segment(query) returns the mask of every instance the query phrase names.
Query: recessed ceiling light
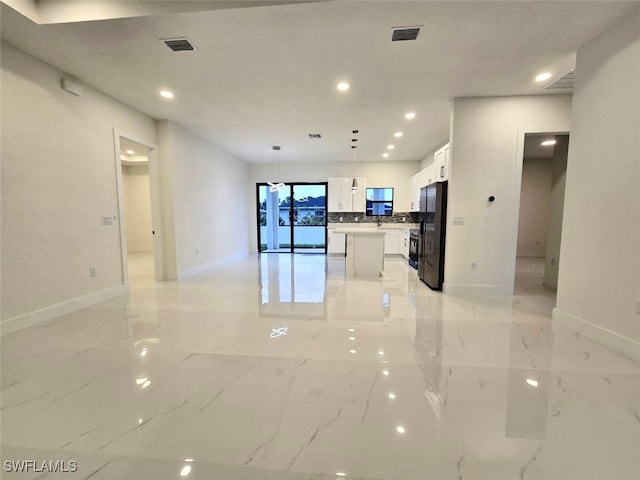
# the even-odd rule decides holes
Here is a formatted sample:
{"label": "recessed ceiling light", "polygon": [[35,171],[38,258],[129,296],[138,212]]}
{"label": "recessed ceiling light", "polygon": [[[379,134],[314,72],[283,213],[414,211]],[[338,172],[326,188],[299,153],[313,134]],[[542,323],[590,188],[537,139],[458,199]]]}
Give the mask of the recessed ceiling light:
{"label": "recessed ceiling light", "polygon": [[414,119],[416,115],[415,112],[409,112],[405,114],[405,119]]}
{"label": "recessed ceiling light", "polygon": [[174,94],[171,91],[167,90],[163,90],[159,92],[161,93],[160,94],[163,98],[172,99],[174,98]]}
{"label": "recessed ceiling light", "polygon": [[346,82],[341,82],[337,84],[337,89],[340,91],[345,91],[349,89],[350,87],[350,85]]}
{"label": "recessed ceiling light", "polygon": [[405,433],[405,428],[402,426],[397,426],[396,429],[397,432],[401,434]]}
{"label": "recessed ceiling light", "polygon": [[388,150],[392,150],[396,147],[393,144],[387,145],[386,149],[387,148]]}
{"label": "recessed ceiling light", "polygon": [[356,350],[355,349],[351,349],[350,348],[349,353],[354,354],[356,353]]}
{"label": "recessed ceiling light", "polygon": [[541,141],[541,146],[551,146],[556,144],[556,140],[546,140],[542,142]]}
{"label": "recessed ceiling light", "polygon": [[384,376],[388,376],[389,375],[389,371],[387,370],[383,370],[382,372]]}
{"label": "recessed ceiling light", "polygon": [[350,336],[348,339],[351,341],[355,341],[356,339],[354,336]]}
{"label": "recessed ceiling light", "polygon": [[188,465],[183,467],[180,473],[180,476],[184,476],[182,477],[188,476],[190,472],[192,467]]}
{"label": "recessed ceiling light", "polygon": [[537,387],[539,382],[533,379],[528,378],[527,380],[526,378],[526,383],[534,387]]}
{"label": "recessed ceiling light", "polygon": [[131,155],[133,155],[135,152],[133,150],[129,149],[127,151],[126,149],[126,154]]}
{"label": "recessed ceiling light", "polygon": [[389,157],[389,153],[384,153],[383,152],[382,157],[387,158]]}
{"label": "recessed ceiling light", "polygon": [[395,399],[396,397],[395,393],[391,392],[388,394],[388,398],[391,399]]}
{"label": "recessed ceiling light", "polygon": [[535,79],[536,82],[540,82],[545,81],[551,78],[551,73],[547,72],[543,73],[542,73],[536,76]]}
{"label": "recessed ceiling light", "polygon": [[379,352],[378,350],[378,355],[382,356],[384,355],[384,351],[380,350]]}
{"label": "recessed ceiling light", "polygon": [[402,132],[399,131],[394,133],[394,137],[399,138],[403,136],[403,132]]}

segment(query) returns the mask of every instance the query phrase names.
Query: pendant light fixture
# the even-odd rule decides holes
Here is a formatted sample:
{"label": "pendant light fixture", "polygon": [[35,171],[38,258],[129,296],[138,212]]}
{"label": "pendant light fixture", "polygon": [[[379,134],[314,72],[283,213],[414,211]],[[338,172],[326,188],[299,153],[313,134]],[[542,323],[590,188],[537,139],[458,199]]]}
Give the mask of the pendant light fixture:
{"label": "pendant light fixture", "polygon": [[[285,185],[283,182],[275,181],[273,182],[266,182],[269,186],[269,192],[275,192],[280,191],[285,189]],[[275,144],[272,148],[275,152],[276,168],[276,173],[279,174],[279,154],[281,147]]]}
{"label": "pendant light fixture", "polygon": [[[354,138],[352,138],[353,145],[351,146],[353,154],[353,163],[355,163],[356,159],[356,155],[357,145],[354,144],[359,140],[355,137],[359,132],[358,130],[353,130],[352,133],[354,134]],[[353,194],[357,193],[358,187],[357,178],[356,180],[355,176],[352,181],[351,192]]]}

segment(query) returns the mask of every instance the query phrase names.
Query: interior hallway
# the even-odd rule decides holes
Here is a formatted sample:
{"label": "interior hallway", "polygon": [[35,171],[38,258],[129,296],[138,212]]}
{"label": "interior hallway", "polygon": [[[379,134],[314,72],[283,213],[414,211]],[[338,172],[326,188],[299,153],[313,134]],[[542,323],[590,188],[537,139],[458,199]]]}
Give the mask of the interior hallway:
{"label": "interior hallway", "polygon": [[429,291],[402,259],[386,258],[385,276],[378,280],[344,278],[344,259],[313,255],[262,254],[178,283],[143,281],[144,275],[132,275],[131,293],[2,337],[2,434],[4,459],[76,459],[78,473],[13,475],[17,478],[166,479],[371,479],[574,480],[637,480],[640,446],[639,365],[573,332],[551,325],[547,298],[526,291],[514,296],[453,296]]}

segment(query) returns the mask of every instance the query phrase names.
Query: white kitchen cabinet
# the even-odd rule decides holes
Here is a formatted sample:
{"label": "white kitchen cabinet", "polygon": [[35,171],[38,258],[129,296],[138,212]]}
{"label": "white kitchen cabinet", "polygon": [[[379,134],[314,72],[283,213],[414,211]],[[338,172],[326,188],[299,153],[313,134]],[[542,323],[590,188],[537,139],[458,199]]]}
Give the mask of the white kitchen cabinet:
{"label": "white kitchen cabinet", "polygon": [[435,164],[432,164],[425,168],[425,175],[426,183],[422,186],[430,185],[436,181],[435,174]]}
{"label": "white kitchen cabinet", "polygon": [[350,184],[348,195],[345,192],[347,179],[342,177],[336,177],[334,178],[329,178],[328,183],[328,208],[330,212],[346,212],[351,211],[351,203]]}
{"label": "white kitchen cabinet", "polygon": [[402,229],[391,229],[386,231],[384,242],[384,251],[385,255],[392,255],[402,254],[402,244],[403,240],[402,235]]}
{"label": "white kitchen cabinet", "polygon": [[410,182],[410,209],[408,210],[415,212],[419,211],[420,201],[420,190],[423,176],[423,171],[421,171],[411,177]]}
{"label": "white kitchen cabinet", "polygon": [[[357,212],[364,213],[366,210],[366,194],[365,177],[355,177],[358,185],[358,190],[354,193],[350,193],[352,202],[351,203],[351,212]],[[349,183],[349,187],[351,191],[351,188],[353,178],[351,178]]]}
{"label": "white kitchen cabinet", "polygon": [[356,192],[352,192],[353,177],[333,177],[328,179],[328,208],[330,212],[365,212],[365,177],[356,177],[358,187]]}
{"label": "white kitchen cabinet", "polygon": [[345,233],[335,233],[332,229],[328,229],[327,242],[327,254],[345,254]]}
{"label": "white kitchen cabinet", "polygon": [[420,208],[420,192],[421,188],[433,182],[433,164],[411,177],[410,182],[411,201],[410,206],[410,211],[418,212]]}
{"label": "white kitchen cabinet", "polygon": [[434,158],[435,171],[436,181],[439,182],[448,180],[448,173],[450,161],[450,144],[447,144],[436,152]]}
{"label": "white kitchen cabinet", "polygon": [[407,259],[409,258],[409,254],[410,234],[410,229],[403,229],[402,232],[402,243],[401,248],[402,252],[401,252],[404,258]]}

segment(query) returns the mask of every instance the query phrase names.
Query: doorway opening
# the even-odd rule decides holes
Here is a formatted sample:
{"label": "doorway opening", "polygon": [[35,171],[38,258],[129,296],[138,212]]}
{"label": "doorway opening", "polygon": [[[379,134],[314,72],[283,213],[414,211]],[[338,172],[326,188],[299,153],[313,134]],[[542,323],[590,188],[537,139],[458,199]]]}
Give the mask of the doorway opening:
{"label": "doorway opening", "polygon": [[328,183],[311,183],[296,182],[285,184],[278,190],[265,183],[256,183],[258,251],[266,253],[312,253],[325,254],[327,242],[327,207],[326,200]]}
{"label": "doorway opening", "polygon": [[165,280],[164,269],[162,237],[162,214],[160,202],[160,181],[157,162],[157,145],[143,139],[121,132],[114,128],[114,149],[116,164],[118,204],[122,270],[122,284],[128,286],[131,280],[137,286],[159,280]]}
{"label": "doorway opening", "polygon": [[569,135],[565,133],[526,133],[524,139],[524,148],[522,168],[514,288],[514,295],[533,295],[550,297],[555,307],[555,292],[557,287],[565,187]]}

